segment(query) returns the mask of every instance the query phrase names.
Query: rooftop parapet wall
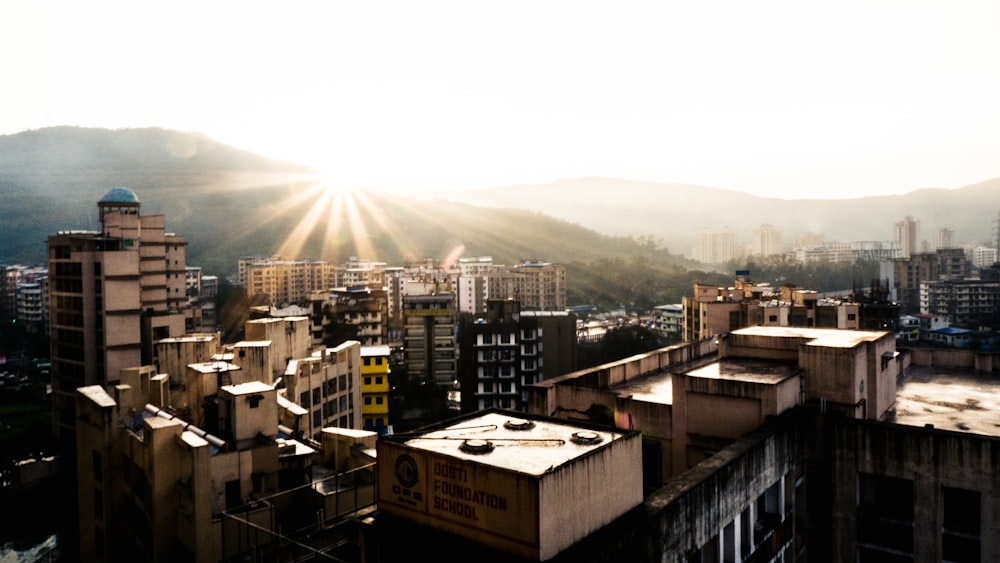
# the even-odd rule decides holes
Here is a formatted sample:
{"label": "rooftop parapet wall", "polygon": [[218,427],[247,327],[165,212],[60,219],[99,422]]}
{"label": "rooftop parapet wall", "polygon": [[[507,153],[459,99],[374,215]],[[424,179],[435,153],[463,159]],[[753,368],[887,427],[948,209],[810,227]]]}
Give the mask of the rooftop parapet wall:
{"label": "rooftop parapet wall", "polygon": [[641,561],[682,562],[689,561],[688,556],[712,540],[728,524],[784,476],[794,474],[796,462],[801,457],[799,437],[793,416],[787,415],[775,419],[672,480],[665,486],[647,497],[643,506],[647,526]]}

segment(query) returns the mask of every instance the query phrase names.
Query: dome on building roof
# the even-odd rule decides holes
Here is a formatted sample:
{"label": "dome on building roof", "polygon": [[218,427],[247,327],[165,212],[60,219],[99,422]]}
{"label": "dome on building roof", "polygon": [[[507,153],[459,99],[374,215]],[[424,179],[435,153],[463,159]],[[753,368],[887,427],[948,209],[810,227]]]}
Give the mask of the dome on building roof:
{"label": "dome on building roof", "polygon": [[139,203],[138,197],[131,189],[124,187],[114,187],[105,194],[98,203]]}

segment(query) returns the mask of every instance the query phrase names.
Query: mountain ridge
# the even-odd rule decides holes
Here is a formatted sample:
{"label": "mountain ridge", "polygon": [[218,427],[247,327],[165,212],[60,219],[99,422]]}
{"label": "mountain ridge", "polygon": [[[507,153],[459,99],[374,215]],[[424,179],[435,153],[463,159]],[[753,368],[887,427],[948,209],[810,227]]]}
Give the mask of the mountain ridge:
{"label": "mountain ridge", "polygon": [[[203,135],[157,128],[105,129],[58,127],[0,136],[0,193],[0,221],[8,235],[0,239],[0,260],[31,263],[44,260],[44,241],[49,234],[65,229],[96,229],[96,202],[110,187],[127,186],[139,195],[144,214],[164,214],[168,230],[184,235],[189,243],[189,263],[222,273],[234,271],[238,256],[296,252],[304,256],[334,260],[361,254],[363,259],[417,261],[430,257],[440,260],[456,249],[509,261],[538,258],[557,262],[594,261],[657,251],[658,260],[688,268],[700,266],[680,256],[689,253],[698,232],[731,228],[741,243],[761,224],[771,224],[783,232],[787,246],[796,234],[816,231],[831,240],[891,240],[893,223],[910,214],[922,222],[922,237],[931,240],[935,228],[950,227],[959,241],[992,240],[991,227],[1000,206],[1000,178],[956,189],[922,188],[904,195],[838,200],[786,200],[697,185],[659,183],[597,176],[458,192],[426,192],[409,196],[395,196],[373,192],[359,193],[352,201],[361,225],[334,224],[333,196],[323,191],[319,174],[305,167],[272,159],[219,143]],[[302,226],[308,218],[315,223],[311,230]]]}

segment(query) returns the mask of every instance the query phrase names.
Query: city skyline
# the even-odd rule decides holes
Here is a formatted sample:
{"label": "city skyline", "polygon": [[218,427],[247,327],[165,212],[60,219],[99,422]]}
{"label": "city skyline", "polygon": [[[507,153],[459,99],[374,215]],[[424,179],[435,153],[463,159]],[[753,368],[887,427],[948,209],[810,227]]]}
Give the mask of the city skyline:
{"label": "city skyline", "polygon": [[0,41],[7,55],[8,84],[0,109],[0,135],[59,125],[114,128],[157,127],[200,132],[233,146],[323,169],[339,187],[389,191],[487,188],[593,176],[703,185],[773,197],[841,198],[904,193],[926,187],[957,188],[997,177],[998,148],[987,133],[1000,123],[1000,77],[990,56],[998,50],[992,26],[1000,12],[994,4],[840,3],[834,8],[817,8],[786,2],[752,5],[725,2],[708,5],[632,2],[610,6],[593,3],[504,4],[503,9],[448,2],[347,5],[303,1],[276,9],[264,3],[173,3],[157,10],[120,1],[18,5],[0,25]]}

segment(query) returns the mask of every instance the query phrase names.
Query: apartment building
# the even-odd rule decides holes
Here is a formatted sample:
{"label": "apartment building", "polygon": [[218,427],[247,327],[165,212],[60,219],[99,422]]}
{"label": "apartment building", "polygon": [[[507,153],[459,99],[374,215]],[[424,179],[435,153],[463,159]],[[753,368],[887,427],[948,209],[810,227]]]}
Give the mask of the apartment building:
{"label": "apartment building", "polygon": [[383,345],[378,346],[362,346],[360,350],[361,363],[362,429],[370,431],[374,431],[380,434],[385,434],[391,427],[389,402],[390,394],[390,347]]}
{"label": "apartment building", "polygon": [[751,237],[751,255],[766,258],[772,256],[779,256],[784,254],[784,248],[782,240],[782,233],[772,225],[766,224],[762,224],[759,228],[754,230]]}
{"label": "apartment building", "polygon": [[346,339],[358,340],[364,346],[383,346],[389,344],[389,334],[388,292],[383,286],[356,286],[352,287],[335,287],[323,292],[314,292],[309,297],[313,327],[313,341],[317,344],[324,342],[333,344]]}
{"label": "apartment building", "polygon": [[707,264],[722,264],[737,258],[737,253],[735,233],[728,229],[723,231],[713,232],[708,231],[699,233],[692,255],[694,260]]}
{"label": "apartment building", "polygon": [[568,312],[522,311],[517,300],[489,300],[486,314],[463,318],[459,327],[459,370],[462,412],[468,412],[495,407],[510,410],[525,410],[525,387],[545,379],[573,371],[576,363],[576,316]]}
{"label": "apartment building", "polygon": [[76,442],[71,435],[76,425],[76,388],[97,385],[110,391],[117,383],[120,370],[131,366],[151,364],[154,360],[154,341],[179,336],[199,328],[185,289],[185,239],[166,231],[163,215],[140,216],[140,201],[132,190],[119,186],[107,192],[97,203],[100,231],[65,231],[48,237],[48,253],[53,423],[57,438],[67,434],[68,446]]}
{"label": "apartment building", "polygon": [[291,304],[304,302],[311,292],[326,290],[337,285],[337,274],[335,266],[327,262],[308,259],[288,260],[281,257],[249,257],[238,260],[238,284],[245,288],[249,296],[268,296],[271,305],[282,307]]}
{"label": "apartment building", "polygon": [[452,285],[446,282],[417,282],[411,281],[406,284],[407,293],[403,298],[403,337],[404,361],[410,376],[421,378],[429,382],[453,388],[457,382],[456,327],[455,296],[452,290]]}
{"label": "apartment building", "polygon": [[334,347],[321,349],[306,357],[301,357],[290,360],[282,378],[283,388],[279,392],[282,397],[304,409],[294,427],[297,431],[319,442],[323,428],[331,427],[360,429],[362,423],[361,408],[362,403],[361,346],[358,341],[346,341]]}

